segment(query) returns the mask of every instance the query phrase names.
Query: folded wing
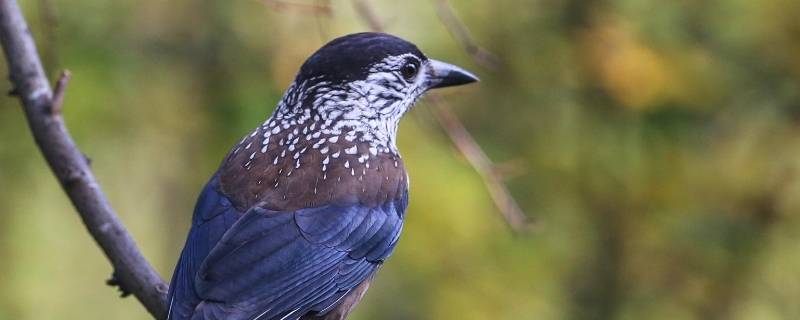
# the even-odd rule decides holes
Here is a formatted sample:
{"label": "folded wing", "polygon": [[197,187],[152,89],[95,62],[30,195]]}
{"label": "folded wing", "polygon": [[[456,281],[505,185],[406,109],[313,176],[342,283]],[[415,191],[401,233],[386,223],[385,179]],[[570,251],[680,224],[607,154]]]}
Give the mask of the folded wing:
{"label": "folded wing", "polygon": [[288,212],[281,212],[258,208],[251,209],[230,228],[199,267],[194,283],[197,294],[202,301],[195,309],[192,319],[296,319],[308,313],[324,314],[349,292],[370,276],[391,253],[397,242],[402,226],[402,215],[408,202],[405,195],[401,198],[388,201],[379,206],[349,205],[330,205]]}

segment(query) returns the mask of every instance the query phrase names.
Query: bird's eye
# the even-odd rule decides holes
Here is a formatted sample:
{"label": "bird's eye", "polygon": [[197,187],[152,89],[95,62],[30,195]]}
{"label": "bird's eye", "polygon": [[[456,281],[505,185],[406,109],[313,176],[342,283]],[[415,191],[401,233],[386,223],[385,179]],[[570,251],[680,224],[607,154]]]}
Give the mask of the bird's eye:
{"label": "bird's eye", "polygon": [[409,80],[415,77],[419,69],[417,64],[413,62],[407,62],[401,69],[400,71],[402,76],[407,80]]}

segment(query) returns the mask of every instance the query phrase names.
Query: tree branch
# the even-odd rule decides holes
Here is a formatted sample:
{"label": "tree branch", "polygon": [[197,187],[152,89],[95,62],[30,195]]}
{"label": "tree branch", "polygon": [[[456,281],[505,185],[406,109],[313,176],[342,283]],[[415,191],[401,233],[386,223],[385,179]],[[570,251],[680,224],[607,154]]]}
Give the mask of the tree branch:
{"label": "tree branch", "polygon": [[369,27],[372,31],[379,32],[384,32],[383,22],[381,20],[375,13],[371,6],[367,2],[363,0],[351,0],[357,13],[362,19]]}
{"label": "tree branch", "polygon": [[522,210],[504,183],[503,175],[496,169],[497,165],[491,161],[482,149],[448,105],[437,95],[431,95],[427,98],[433,108],[433,113],[440,125],[448,135],[456,147],[483,180],[492,199],[507,224],[516,232],[524,232],[532,230],[534,225]]}
{"label": "tree branch", "polygon": [[463,48],[473,59],[477,63],[483,67],[490,70],[496,71],[500,65],[500,61],[495,54],[476,44],[470,35],[467,28],[455,14],[452,8],[446,0],[433,0],[438,17],[445,27],[457,41],[461,44]]}
{"label": "tree branch", "polygon": [[163,318],[166,313],[165,297],[167,286],[140,252],[134,241],[113,210],[90,169],[87,161],[70,136],[60,112],[64,91],[69,76],[66,72],[59,80],[54,94],[46,77],[33,39],[18,5],[15,0],[0,0],[0,38],[14,88],[11,93],[19,96],[30,128],[36,142],[50,167],[82,219],[86,227],[114,267],[114,278],[119,284],[121,291],[133,294],[155,318]]}
{"label": "tree branch", "polygon": [[315,15],[332,15],[332,7],[328,4],[323,4],[307,3],[295,2],[280,0],[262,0],[261,2],[264,4],[273,6],[276,11],[280,11],[284,9],[294,9],[298,11],[302,11],[314,14]]}

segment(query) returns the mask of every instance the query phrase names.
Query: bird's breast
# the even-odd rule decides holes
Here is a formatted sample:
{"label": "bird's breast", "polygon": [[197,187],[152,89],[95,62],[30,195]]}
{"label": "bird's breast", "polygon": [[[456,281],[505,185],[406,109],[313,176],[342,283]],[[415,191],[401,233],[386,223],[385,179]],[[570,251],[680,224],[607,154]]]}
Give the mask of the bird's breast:
{"label": "bird's breast", "polygon": [[375,146],[345,131],[338,134],[309,130],[309,126],[296,125],[274,131],[267,126],[260,127],[253,133],[245,137],[227,156],[220,169],[220,185],[222,190],[232,201],[237,208],[244,211],[254,206],[258,206],[273,210],[286,211],[332,204],[362,204],[374,206],[403,196],[408,186],[407,176],[401,158],[397,155]]}

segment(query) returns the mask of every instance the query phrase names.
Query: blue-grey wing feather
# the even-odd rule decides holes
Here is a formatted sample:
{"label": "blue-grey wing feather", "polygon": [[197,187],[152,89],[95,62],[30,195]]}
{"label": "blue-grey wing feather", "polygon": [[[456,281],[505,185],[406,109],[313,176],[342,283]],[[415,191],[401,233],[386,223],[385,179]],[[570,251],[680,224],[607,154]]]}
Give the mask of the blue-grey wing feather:
{"label": "blue-grey wing feather", "polygon": [[168,295],[169,311],[168,319],[188,319],[192,314],[196,305],[201,301],[196,293],[194,279],[196,272],[211,250],[228,230],[237,220],[241,213],[234,208],[228,198],[219,191],[219,178],[215,175],[206,185],[198,198],[192,220],[192,226],[172,278]]}
{"label": "blue-grey wing feather", "polygon": [[200,267],[194,280],[197,293],[203,301],[197,308],[193,319],[211,319],[224,315],[224,319],[297,319],[307,313],[324,313],[347,293],[369,277],[392,252],[403,224],[402,215],[407,199],[403,197],[377,207],[358,205],[341,206],[331,205],[288,212],[273,211],[261,208],[251,209],[235,223],[208,255]]}

